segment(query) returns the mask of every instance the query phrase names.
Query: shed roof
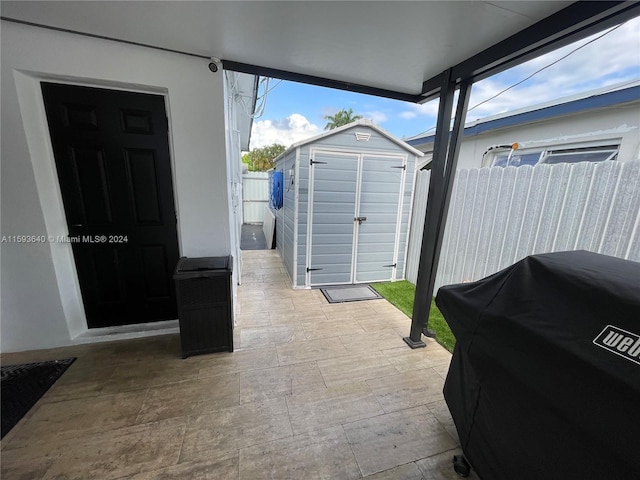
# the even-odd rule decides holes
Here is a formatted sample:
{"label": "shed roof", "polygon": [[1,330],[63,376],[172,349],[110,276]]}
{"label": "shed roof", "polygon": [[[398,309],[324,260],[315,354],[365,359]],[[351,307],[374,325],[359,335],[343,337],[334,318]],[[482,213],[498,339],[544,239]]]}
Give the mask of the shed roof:
{"label": "shed roof", "polygon": [[422,152],[399,139],[375,124],[371,120],[365,119],[361,119],[348,124],[331,130],[325,131],[318,135],[294,143],[287,148],[287,150],[277,157],[274,161],[278,161],[282,157],[299,147],[316,142],[318,140],[335,135],[349,129],[360,127],[369,128],[373,130],[405,150],[414,155],[420,157],[424,155]]}

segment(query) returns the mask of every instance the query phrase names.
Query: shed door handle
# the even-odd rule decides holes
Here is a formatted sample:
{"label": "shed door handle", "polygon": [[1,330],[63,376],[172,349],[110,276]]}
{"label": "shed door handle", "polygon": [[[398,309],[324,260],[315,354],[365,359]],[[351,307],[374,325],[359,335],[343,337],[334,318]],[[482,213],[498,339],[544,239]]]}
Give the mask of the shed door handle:
{"label": "shed door handle", "polygon": [[361,223],[367,220],[367,217],[354,217],[354,221],[358,221],[359,224],[363,224]]}

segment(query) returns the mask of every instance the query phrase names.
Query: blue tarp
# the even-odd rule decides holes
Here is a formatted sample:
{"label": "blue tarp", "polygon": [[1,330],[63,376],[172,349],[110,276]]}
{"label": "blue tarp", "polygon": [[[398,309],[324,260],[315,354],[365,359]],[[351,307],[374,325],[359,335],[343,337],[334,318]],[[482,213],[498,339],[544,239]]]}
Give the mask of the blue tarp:
{"label": "blue tarp", "polygon": [[269,184],[270,190],[270,205],[272,209],[278,210],[282,208],[283,204],[283,172],[277,171],[271,171],[270,174],[270,180]]}

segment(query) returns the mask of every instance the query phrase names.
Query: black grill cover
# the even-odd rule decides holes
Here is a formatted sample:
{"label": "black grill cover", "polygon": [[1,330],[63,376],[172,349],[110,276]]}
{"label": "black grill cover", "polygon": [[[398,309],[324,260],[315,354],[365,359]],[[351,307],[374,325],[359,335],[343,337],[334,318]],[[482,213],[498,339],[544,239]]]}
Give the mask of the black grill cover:
{"label": "black grill cover", "polygon": [[445,398],[455,423],[465,455],[480,477],[487,480],[558,479],[640,479],[640,288],[640,263],[582,251],[574,251],[531,256],[496,274],[476,282],[441,287],[436,302],[456,337],[457,341],[444,389]]}

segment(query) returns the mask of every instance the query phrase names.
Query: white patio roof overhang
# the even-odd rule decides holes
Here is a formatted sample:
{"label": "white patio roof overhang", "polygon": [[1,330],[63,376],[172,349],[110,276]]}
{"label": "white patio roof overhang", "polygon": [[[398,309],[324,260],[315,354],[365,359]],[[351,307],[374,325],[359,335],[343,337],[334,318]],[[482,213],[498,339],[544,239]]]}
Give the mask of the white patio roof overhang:
{"label": "white patio roof overhang", "polygon": [[[493,75],[535,57],[640,15],[640,1],[569,2],[565,1],[407,1],[335,1],[254,1],[2,1],[0,13],[3,19],[200,57],[205,69],[211,57],[220,58],[226,70],[297,81],[418,103],[440,97],[430,186],[411,331],[406,340],[411,347],[424,346],[420,334],[425,333],[459,144],[471,85],[476,81]],[[453,130],[449,133],[455,90],[460,90],[456,107]]]}

